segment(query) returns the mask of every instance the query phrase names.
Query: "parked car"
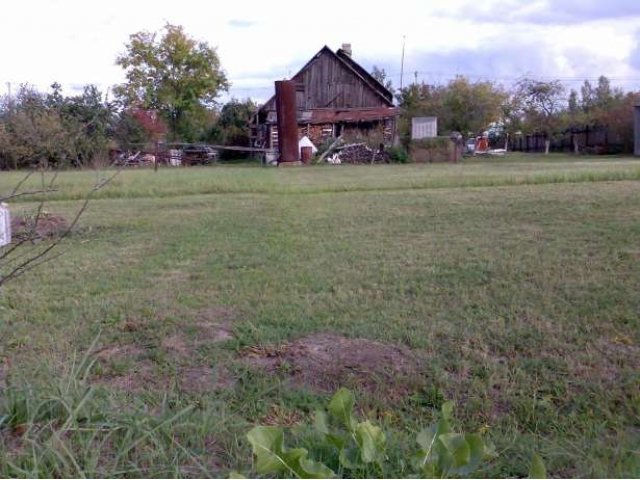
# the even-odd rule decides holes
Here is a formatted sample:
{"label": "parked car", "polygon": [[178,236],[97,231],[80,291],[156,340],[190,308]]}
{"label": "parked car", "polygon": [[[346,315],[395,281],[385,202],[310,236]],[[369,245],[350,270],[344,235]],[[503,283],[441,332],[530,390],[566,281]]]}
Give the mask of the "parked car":
{"label": "parked car", "polygon": [[218,152],[212,148],[206,145],[193,144],[185,146],[182,150],[183,154],[182,159],[182,163],[186,165],[201,164],[208,164],[216,161],[218,157]]}

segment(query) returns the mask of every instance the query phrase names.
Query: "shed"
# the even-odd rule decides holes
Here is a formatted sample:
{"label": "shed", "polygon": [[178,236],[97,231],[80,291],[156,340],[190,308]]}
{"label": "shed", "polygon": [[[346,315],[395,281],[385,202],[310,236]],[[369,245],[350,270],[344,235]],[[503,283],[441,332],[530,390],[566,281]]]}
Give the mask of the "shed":
{"label": "shed", "polygon": [[[390,143],[395,133],[395,124],[400,109],[393,107],[393,94],[356,62],[352,58],[352,52],[349,44],[345,44],[335,52],[325,45],[290,79],[296,83],[296,103],[299,138],[306,136],[316,145],[320,145],[326,141],[341,135],[362,140],[368,139],[377,143]],[[276,148],[278,141],[276,104],[274,95],[261,107],[253,118],[251,127],[252,145],[259,148]]]}

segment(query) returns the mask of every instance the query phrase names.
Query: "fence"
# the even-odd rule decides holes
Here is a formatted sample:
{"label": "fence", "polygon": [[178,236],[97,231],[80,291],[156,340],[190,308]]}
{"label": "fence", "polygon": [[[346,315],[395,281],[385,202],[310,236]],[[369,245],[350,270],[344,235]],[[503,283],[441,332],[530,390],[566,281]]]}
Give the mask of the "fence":
{"label": "fence", "polygon": [[[550,146],[550,150],[554,152],[573,152],[576,144],[581,153],[604,154],[631,153],[633,146],[632,142],[620,135],[612,134],[606,126],[600,127],[587,127],[565,132],[552,138]],[[545,152],[546,134],[529,134],[527,135],[517,135],[509,139],[509,150],[527,152]],[[493,139],[492,146],[504,148],[504,138],[500,139]]]}

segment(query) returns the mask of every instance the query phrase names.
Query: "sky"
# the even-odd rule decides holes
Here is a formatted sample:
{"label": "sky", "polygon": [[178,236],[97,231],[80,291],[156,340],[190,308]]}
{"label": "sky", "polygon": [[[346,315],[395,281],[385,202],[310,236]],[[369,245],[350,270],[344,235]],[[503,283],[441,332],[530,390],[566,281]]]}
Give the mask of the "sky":
{"label": "sky", "polygon": [[422,0],[366,1],[327,0],[320,2],[245,0],[219,1],[111,0],[104,2],[65,0],[16,0],[4,3],[0,31],[0,93],[5,94],[24,82],[44,91],[54,82],[61,83],[65,94],[74,94],[87,84],[96,84],[105,94],[111,86],[124,81],[124,71],[115,64],[116,57],[124,51],[130,34],[140,31],[158,31],[167,23],[183,26],[188,35],[215,48],[232,87],[220,100],[252,98],[262,103],[273,94],[273,81],[292,77],[324,44],[335,50],[343,43],[351,43],[354,59],[369,71],[374,65],[384,68],[395,87],[413,82],[445,83],[456,75],[466,75],[472,80],[492,80],[507,87],[523,75],[544,80],[560,79],[567,88],[578,88],[586,78],[595,83],[601,74],[609,77],[613,85],[628,90],[640,90],[640,0]]}

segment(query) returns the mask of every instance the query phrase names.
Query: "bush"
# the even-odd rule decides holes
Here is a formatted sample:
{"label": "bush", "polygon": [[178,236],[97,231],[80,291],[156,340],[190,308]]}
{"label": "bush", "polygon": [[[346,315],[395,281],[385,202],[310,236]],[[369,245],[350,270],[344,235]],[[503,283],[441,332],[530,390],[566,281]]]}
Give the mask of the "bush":
{"label": "bush", "polygon": [[389,155],[391,162],[398,163],[407,163],[411,160],[406,149],[402,147],[391,147],[386,150]]}

